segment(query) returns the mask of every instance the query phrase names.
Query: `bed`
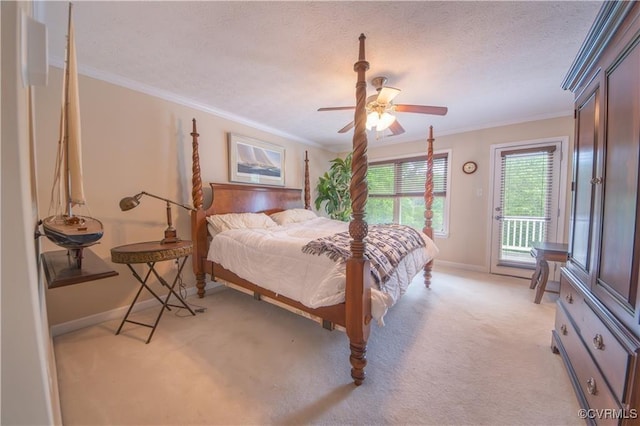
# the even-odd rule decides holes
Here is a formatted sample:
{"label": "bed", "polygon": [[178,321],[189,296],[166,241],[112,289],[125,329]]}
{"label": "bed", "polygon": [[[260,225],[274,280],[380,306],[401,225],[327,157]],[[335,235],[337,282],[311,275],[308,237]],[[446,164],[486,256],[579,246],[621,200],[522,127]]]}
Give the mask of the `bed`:
{"label": "bed", "polygon": [[[359,39],[359,58],[353,67],[357,73],[355,123],[350,191],[352,203],[352,217],[349,223],[337,224],[325,218],[318,217],[310,211],[310,192],[308,158],[305,152],[305,169],[304,192],[300,189],[225,183],[210,183],[212,201],[210,206],[205,207],[198,149],[199,144],[195,118],[193,122],[192,195],[195,210],[192,214],[193,267],[199,297],[204,297],[207,273],[214,280],[221,280],[243,290],[253,293],[256,298],[264,298],[302,314],[319,319],[325,328],[340,328],[346,331],[350,345],[351,377],[357,386],[365,380],[366,353],[372,318],[381,322],[386,308],[392,305],[416,272],[422,271],[425,286],[430,287],[433,257],[437,251],[433,242],[432,218],[433,188],[433,130],[430,126],[427,142],[427,172],[425,190],[425,224],[421,237],[429,249],[410,248],[412,252],[429,252],[422,258],[418,257],[399,267],[409,279],[398,278],[399,283],[392,301],[381,301],[377,284],[381,281],[378,264],[372,271],[370,256],[374,234],[380,231],[375,225],[369,226],[365,219],[365,210],[368,194],[366,177],[368,169],[365,101],[366,103],[366,72],[369,63],[365,60],[365,38],[362,34]],[[342,281],[342,290],[338,297],[332,289],[321,297],[314,296],[311,280],[295,289],[272,286],[267,275],[280,273],[283,281],[285,277],[300,276],[301,260],[285,261],[295,251],[307,261],[320,262],[308,267],[308,275],[313,277],[340,264],[339,272],[329,272],[336,282]],[[301,241],[307,247],[323,238],[338,233],[349,238],[347,256],[341,263],[326,256],[302,253],[302,249],[291,246],[293,240]],[[228,226],[230,219],[245,221],[265,220],[265,226],[251,227],[250,231],[241,226]],[[307,216],[303,220],[266,226],[267,218]],[[269,273],[259,273],[270,263],[273,267]],[[278,249],[271,248],[275,241],[280,244]],[[260,259],[266,252],[268,260]]]}

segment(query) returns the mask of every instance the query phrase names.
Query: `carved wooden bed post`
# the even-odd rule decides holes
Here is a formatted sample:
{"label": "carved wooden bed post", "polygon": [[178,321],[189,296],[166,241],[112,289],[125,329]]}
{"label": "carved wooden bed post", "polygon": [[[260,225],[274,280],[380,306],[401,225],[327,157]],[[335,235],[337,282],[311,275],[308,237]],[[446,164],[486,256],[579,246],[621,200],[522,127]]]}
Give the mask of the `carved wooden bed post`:
{"label": "carved wooden bed post", "polygon": [[365,76],[370,64],[365,59],[365,37],[362,33],[359,38],[359,60],[353,65],[358,77],[356,87],[356,106],[354,119],[355,125],[353,140],[352,176],[350,184],[350,191],[352,206],[352,219],[349,225],[349,231],[351,238],[351,257],[347,260],[346,271],[346,329],[350,342],[350,362],[352,366],[351,375],[356,385],[360,385],[365,378],[366,354],[367,341],[370,333],[371,308],[370,285],[371,278],[369,261],[364,257],[365,245],[364,239],[368,233],[368,227],[365,218],[365,208],[368,195],[367,178],[368,161],[367,156],[367,139],[365,126],[366,118],[365,108],[366,100],[366,83]]}
{"label": "carved wooden bed post", "polygon": [[[192,261],[193,269],[196,279],[197,294],[200,298],[204,297],[205,291],[205,283],[206,275],[204,267],[207,254],[201,251],[207,246],[206,241],[207,236],[206,227],[204,218],[205,214],[203,207],[203,196],[201,174],[198,150],[198,139],[199,135],[196,129],[196,120],[192,118],[193,128],[191,135],[192,137],[192,191],[193,205],[196,210],[192,212],[192,238],[194,250],[192,254]],[[199,229],[204,226],[206,229]],[[200,216],[203,219],[199,220]]]}
{"label": "carved wooden bed post", "polygon": [[[433,135],[433,126],[429,126],[429,136],[427,140],[427,168],[424,197],[425,203],[425,210],[424,214],[425,220],[425,225],[423,229],[423,233],[433,240],[433,232],[432,223],[433,213],[432,209],[433,199],[433,144],[434,140]],[[432,274],[433,260],[424,265],[424,284],[428,289],[430,286]]]}
{"label": "carved wooden bed post", "polygon": [[304,174],[304,208],[308,210],[311,208],[310,203],[310,191],[309,170],[309,166],[308,153],[305,149],[305,158],[304,163],[305,161]]}

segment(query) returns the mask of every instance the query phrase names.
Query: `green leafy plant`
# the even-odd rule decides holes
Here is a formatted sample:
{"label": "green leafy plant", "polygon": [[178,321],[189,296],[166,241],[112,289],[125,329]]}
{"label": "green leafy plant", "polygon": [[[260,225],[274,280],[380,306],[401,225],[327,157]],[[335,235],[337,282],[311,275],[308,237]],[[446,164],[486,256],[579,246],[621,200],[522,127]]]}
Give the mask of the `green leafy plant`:
{"label": "green leafy plant", "polygon": [[324,208],[330,218],[343,221],[349,221],[351,213],[351,203],[349,187],[350,187],[351,173],[352,153],[349,153],[344,159],[338,158],[331,160],[331,167],[324,175],[320,177],[316,188],[318,194],[315,200],[315,206],[318,211],[325,201]]}

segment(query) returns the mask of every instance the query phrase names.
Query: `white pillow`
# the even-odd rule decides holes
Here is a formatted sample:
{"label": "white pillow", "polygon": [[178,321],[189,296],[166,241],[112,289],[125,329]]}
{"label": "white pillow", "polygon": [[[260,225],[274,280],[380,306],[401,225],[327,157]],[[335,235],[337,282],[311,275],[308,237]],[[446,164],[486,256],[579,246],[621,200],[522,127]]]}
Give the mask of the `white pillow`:
{"label": "white pillow", "polygon": [[263,213],[230,213],[228,214],[212,215],[207,217],[207,220],[210,226],[208,226],[210,232],[212,236],[224,231],[232,229],[239,229],[248,228],[253,229],[257,228],[261,229],[274,227],[278,225],[267,215]]}
{"label": "white pillow", "polygon": [[301,222],[316,218],[317,217],[316,213],[310,210],[298,208],[296,209],[290,209],[275,213],[271,214],[270,216],[273,221],[279,225],[285,225],[287,224]]}

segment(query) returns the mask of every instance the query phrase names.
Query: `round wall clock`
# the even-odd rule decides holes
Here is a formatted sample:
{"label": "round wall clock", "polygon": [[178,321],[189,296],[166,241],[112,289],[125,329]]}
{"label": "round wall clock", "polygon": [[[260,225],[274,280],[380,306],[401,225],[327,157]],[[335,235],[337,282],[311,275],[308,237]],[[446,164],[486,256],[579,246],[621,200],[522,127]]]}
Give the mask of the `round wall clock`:
{"label": "round wall clock", "polygon": [[462,168],[464,173],[469,174],[470,174],[474,173],[477,169],[477,165],[475,162],[471,161],[468,161],[464,163]]}

